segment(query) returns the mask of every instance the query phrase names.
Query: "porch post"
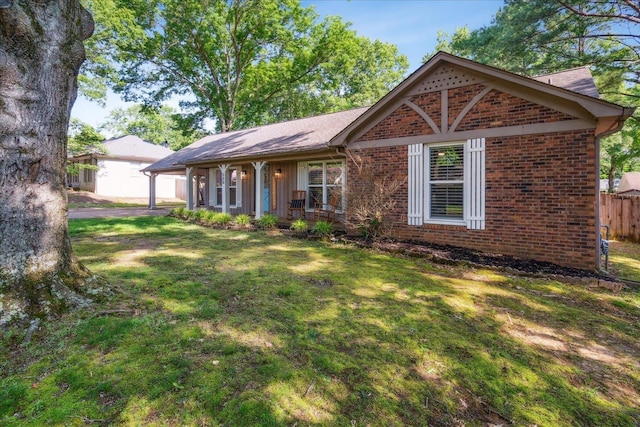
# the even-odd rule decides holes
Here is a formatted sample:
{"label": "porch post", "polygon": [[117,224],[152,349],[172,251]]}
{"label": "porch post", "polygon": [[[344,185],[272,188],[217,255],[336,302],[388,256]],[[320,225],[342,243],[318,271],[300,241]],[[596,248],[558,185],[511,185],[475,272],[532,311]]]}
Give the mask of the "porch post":
{"label": "porch post", "polygon": [[229,180],[227,176],[227,172],[230,164],[223,164],[218,166],[221,172],[222,178],[222,213],[230,213],[229,192]]}
{"label": "porch post", "polygon": [[187,167],[186,170],[186,208],[190,210],[194,208],[194,202],[193,175],[196,169],[192,167]]}
{"label": "porch post", "polygon": [[158,174],[153,172],[152,171],[149,177],[149,209],[151,210],[155,210],[156,208],[156,178]]}
{"label": "porch post", "polygon": [[256,179],[255,194],[255,219],[261,218],[263,211],[263,186],[262,167],[268,162],[251,162],[255,170]]}

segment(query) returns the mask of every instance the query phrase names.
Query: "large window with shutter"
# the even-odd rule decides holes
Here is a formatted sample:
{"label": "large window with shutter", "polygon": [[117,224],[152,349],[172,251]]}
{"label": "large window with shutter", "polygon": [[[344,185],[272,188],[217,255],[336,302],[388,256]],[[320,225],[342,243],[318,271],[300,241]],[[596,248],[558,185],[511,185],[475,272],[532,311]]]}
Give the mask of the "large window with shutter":
{"label": "large window with shutter", "polygon": [[418,226],[424,223],[462,225],[470,229],[481,230],[485,229],[485,138],[478,138],[465,141],[429,144],[413,144],[408,147],[408,224]]}

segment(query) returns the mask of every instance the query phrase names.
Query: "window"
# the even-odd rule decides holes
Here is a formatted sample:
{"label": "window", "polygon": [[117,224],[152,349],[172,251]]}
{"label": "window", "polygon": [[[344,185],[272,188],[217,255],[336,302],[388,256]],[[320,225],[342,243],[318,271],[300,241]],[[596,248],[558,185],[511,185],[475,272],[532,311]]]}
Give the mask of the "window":
{"label": "window", "polygon": [[485,229],[485,138],[467,140],[466,142],[452,142],[432,144],[413,144],[408,146],[408,224],[418,226],[424,223],[464,225],[469,229]]}
{"label": "window", "polygon": [[426,195],[427,207],[427,219],[450,221],[464,221],[464,144],[453,144],[448,145],[427,146],[427,153]]}
{"label": "window", "polygon": [[[228,201],[230,206],[236,206],[237,195],[238,173],[238,168],[234,167],[227,168],[227,177],[229,180],[229,196]],[[215,171],[215,184],[214,182],[215,190],[215,195],[214,206],[222,206],[223,178],[223,173],[221,169],[217,168]]]}
{"label": "window", "polygon": [[324,205],[328,204],[331,198],[332,194],[336,193],[340,195],[337,209],[342,211],[342,203],[344,192],[344,187],[345,167],[343,161],[332,161],[322,161],[304,162],[299,164],[298,183],[298,189],[306,189],[307,193],[307,208],[310,209],[318,205]]}

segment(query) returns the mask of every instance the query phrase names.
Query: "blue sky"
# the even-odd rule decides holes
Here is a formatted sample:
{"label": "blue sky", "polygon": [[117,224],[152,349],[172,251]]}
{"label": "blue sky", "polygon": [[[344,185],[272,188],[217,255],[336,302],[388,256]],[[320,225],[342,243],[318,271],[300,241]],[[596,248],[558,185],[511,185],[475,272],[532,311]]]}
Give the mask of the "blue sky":
{"label": "blue sky", "polygon": [[[422,57],[435,50],[437,33],[440,29],[452,35],[456,28],[467,26],[472,30],[489,24],[493,16],[503,4],[503,0],[302,0],[304,7],[313,5],[321,17],[335,15],[352,24],[352,28],[360,35],[397,45],[400,53],[407,55],[410,62],[409,73],[421,66]],[[127,106],[117,95],[110,94],[105,107],[78,97],[71,115],[96,127],[102,123],[112,109]],[[177,103],[169,103],[175,107]]]}

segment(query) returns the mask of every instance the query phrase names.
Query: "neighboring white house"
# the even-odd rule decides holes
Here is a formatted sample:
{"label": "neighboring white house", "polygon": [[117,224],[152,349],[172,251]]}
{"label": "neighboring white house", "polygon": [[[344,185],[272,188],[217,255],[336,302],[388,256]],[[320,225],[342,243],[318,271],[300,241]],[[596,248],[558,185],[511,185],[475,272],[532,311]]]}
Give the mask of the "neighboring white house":
{"label": "neighboring white house", "polygon": [[[142,198],[149,198],[149,178],[141,170],[153,163],[173,153],[170,148],[148,142],[136,136],[129,135],[111,139],[102,142],[104,153],[92,153],[75,156],[68,159],[69,163],[80,163],[97,165],[99,170],[82,169],[79,175],[69,177],[69,183],[74,189],[93,192],[98,195],[119,197]],[[176,180],[181,178],[174,175],[158,175],[156,179],[156,198],[176,198]]]}
{"label": "neighboring white house", "polygon": [[623,195],[640,195],[640,172],[625,172],[622,176],[620,183],[617,190],[617,193]]}

